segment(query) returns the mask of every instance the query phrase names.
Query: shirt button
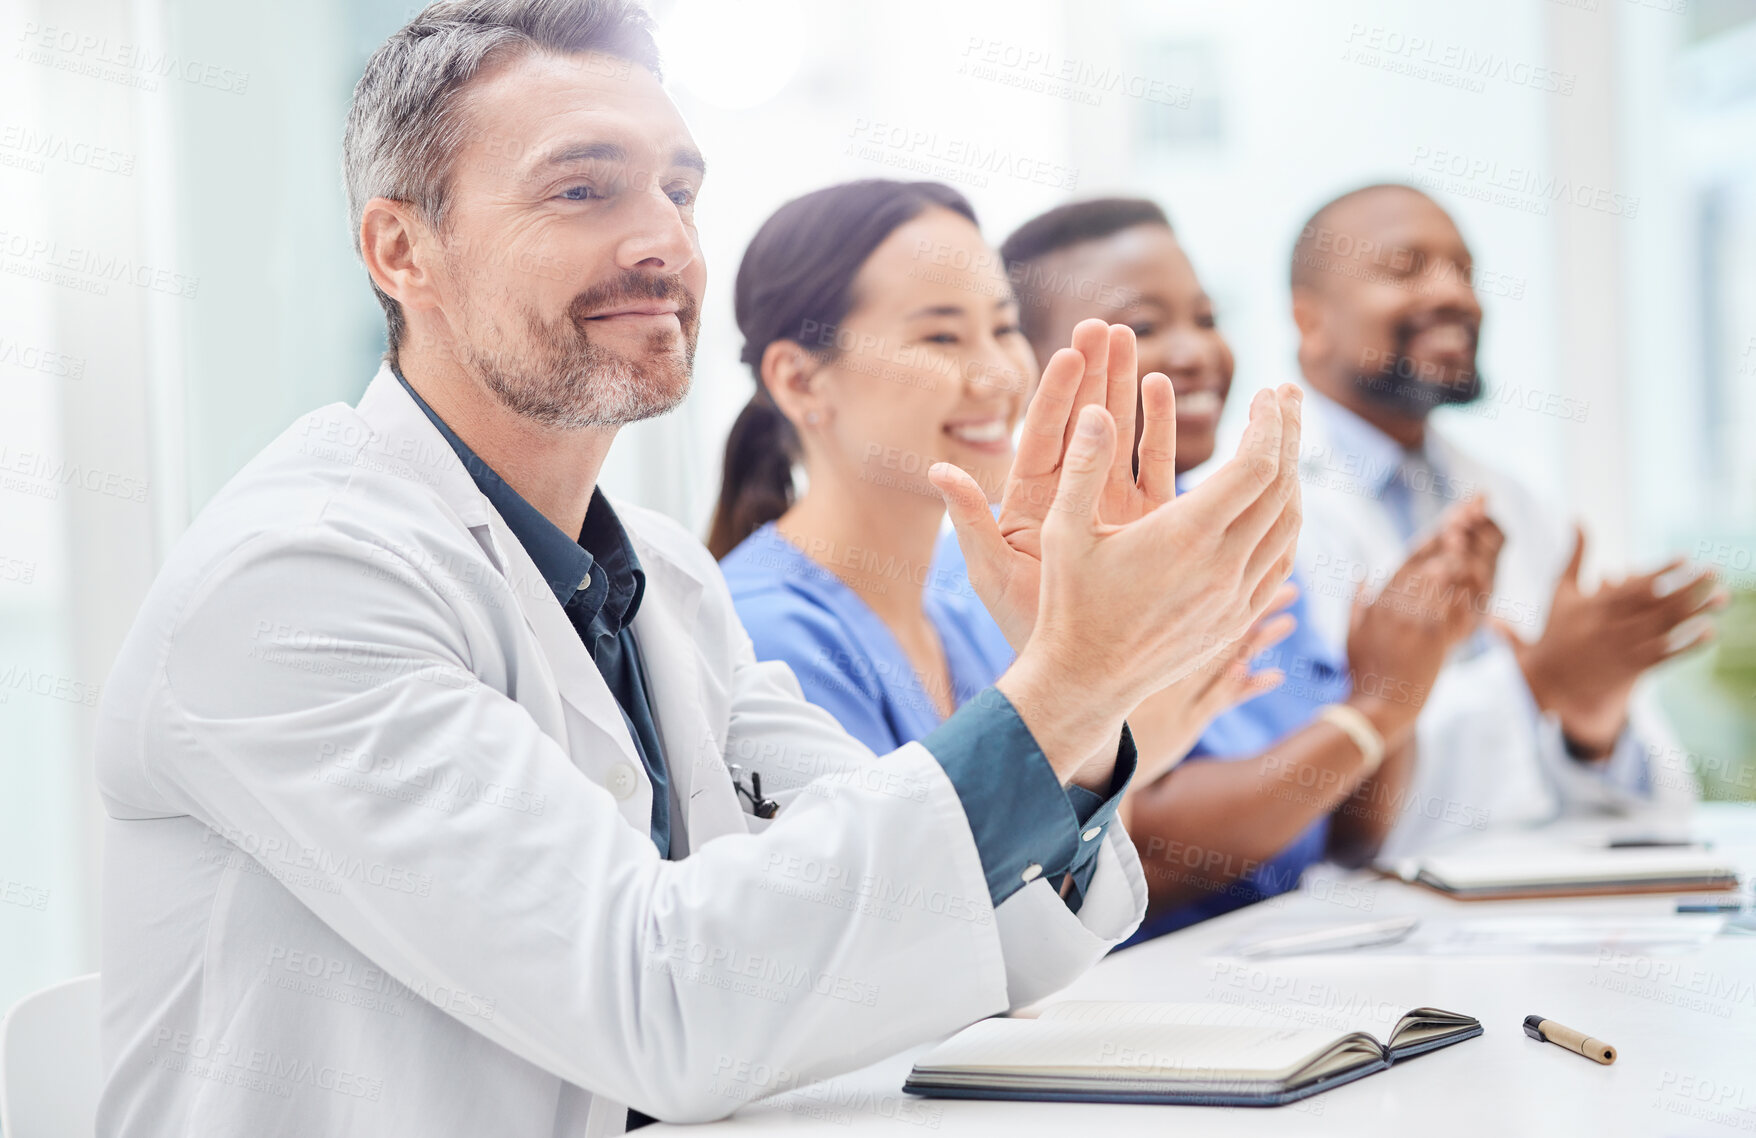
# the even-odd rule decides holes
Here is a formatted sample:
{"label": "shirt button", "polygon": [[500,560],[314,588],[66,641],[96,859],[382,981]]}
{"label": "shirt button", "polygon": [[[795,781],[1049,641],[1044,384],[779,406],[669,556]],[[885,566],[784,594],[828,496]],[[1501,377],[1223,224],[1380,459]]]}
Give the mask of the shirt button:
{"label": "shirt button", "polygon": [[1102,827],[1092,827],[1084,832],[1081,836],[1082,841],[1091,841],[1098,837],[1102,832]]}
{"label": "shirt button", "polygon": [[1040,864],[1032,863],[1025,868],[1021,875],[1022,881],[1029,884],[1042,874],[1042,868]]}
{"label": "shirt button", "polygon": [[637,786],[638,780],[632,767],[625,763],[617,763],[608,773],[605,786],[617,800],[625,800],[633,794]]}

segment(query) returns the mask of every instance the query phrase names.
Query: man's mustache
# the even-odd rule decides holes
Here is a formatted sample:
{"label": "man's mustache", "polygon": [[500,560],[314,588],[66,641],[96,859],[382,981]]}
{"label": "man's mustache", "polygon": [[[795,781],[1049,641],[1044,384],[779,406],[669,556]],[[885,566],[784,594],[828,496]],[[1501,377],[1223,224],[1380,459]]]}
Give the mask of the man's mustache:
{"label": "man's mustache", "polygon": [[1437,325],[1454,323],[1464,326],[1472,337],[1472,351],[1479,341],[1480,322],[1466,311],[1457,308],[1445,307],[1414,316],[1406,317],[1397,323],[1393,333],[1399,355],[1404,353],[1415,337],[1422,332]]}
{"label": "man's mustache", "polygon": [[568,316],[576,327],[582,327],[585,321],[602,312],[616,309],[632,302],[657,300],[676,302],[678,319],[685,332],[691,332],[699,319],[699,303],[677,275],[658,275],[626,269],[619,276],[600,283],[577,295],[568,307]]}

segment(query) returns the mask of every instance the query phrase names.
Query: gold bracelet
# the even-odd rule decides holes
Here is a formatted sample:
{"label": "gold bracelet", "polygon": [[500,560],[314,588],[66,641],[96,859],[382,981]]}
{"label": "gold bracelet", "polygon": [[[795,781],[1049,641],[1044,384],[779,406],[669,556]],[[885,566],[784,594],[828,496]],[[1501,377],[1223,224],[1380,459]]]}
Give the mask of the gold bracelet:
{"label": "gold bracelet", "polygon": [[1383,737],[1365,714],[1351,705],[1333,702],[1318,709],[1316,717],[1343,732],[1356,744],[1365,761],[1364,777],[1370,777],[1380,766],[1385,756],[1386,745]]}

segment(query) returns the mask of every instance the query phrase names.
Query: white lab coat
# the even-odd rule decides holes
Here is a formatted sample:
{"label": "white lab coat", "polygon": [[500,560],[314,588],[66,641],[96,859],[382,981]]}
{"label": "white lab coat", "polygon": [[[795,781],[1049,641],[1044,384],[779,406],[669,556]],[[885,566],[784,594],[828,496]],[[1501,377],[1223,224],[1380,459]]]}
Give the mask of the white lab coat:
{"label": "white lab coat", "polygon": [[[1041,878],[994,909],[964,811],[942,769],[918,743],[877,759],[801,696],[785,665],[757,662],[712,558],[688,532],[647,510],[617,506],[648,577],[635,623],[674,788],[675,862],[662,861],[648,836],[652,789],[613,698],[547,584],[436,429],[385,368],[355,408],[333,404],[295,423],[218,494],[174,550],[143,607],[104,693],[96,760],[106,811],[101,1132],[107,1135],[547,1136],[620,1134],[628,1104],[670,1121],[721,1117],[744,1101],[851,1068],[1063,987],[1136,927],[1146,892],[1131,842],[1113,825],[1077,916]],[[741,810],[726,763],[757,771],[784,806],[771,822]]]}
{"label": "white lab coat", "polygon": [[[1418,853],[1480,830],[1536,825],[1571,813],[1651,814],[1665,824],[1684,812],[1697,795],[1696,782],[1648,692],[1637,690],[1629,723],[1610,758],[1589,765],[1567,755],[1557,717],[1540,712],[1506,639],[1486,631],[1459,648],[1442,668],[1416,724],[1416,767],[1397,822],[1380,853],[1386,860]],[[1374,495],[1386,458],[1338,439],[1343,408],[1313,392],[1306,399],[1301,474],[1304,514],[1298,565],[1306,585],[1310,618],[1328,642],[1344,650],[1356,584],[1381,588],[1407,555],[1388,503]],[[1556,583],[1572,553],[1574,524],[1510,475],[1473,457],[1429,423],[1427,450],[1443,479],[1435,483],[1440,505],[1481,493],[1507,538],[1497,565],[1495,593],[1488,611],[1532,640],[1545,626]]]}

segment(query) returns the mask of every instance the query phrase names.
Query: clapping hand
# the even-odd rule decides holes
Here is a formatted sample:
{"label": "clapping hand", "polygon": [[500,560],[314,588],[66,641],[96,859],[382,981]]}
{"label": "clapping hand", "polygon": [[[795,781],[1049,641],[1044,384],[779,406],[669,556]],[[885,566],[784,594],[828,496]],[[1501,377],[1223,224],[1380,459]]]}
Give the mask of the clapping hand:
{"label": "clapping hand", "polygon": [[[1104,745],[1139,701],[1234,645],[1264,613],[1290,571],[1301,514],[1297,473],[1301,394],[1293,385],[1257,393],[1237,455],[1189,494],[1175,496],[1175,409],[1171,382],[1160,372],[1137,382],[1133,332],[1093,320],[1076,327],[1072,347],[1056,353],[1026,414],[1021,445],[996,520],[975,480],[948,464],[936,465],[929,474],[947,499],[975,588],[1021,655],[997,685],[1018,709],[1059,774],[1085,784],[1106,782],[1113,752]],[[1136,475],[1129,446],[1137,400],[1144,414]]]}
{"label": "clapping hand", "polygon": [[1556,713],[1571,744],[1588,758],[1609,755],[1625,721],[1634,683],[1646,669],[1707,642],[1714,633],[1706,618],[1729,603],[1729,595],[1709,573],[1699,573],[1679,587],[1665,589],[1666,580],[1684,569],[1686,562],[1678,559],[1653,572],[1606,584],[1588,594],[1578,580],[1585,550],[1585,533],[1576,529],[1574,551],[1557,584],[1546,625],[1537,639],[1527,641],[1503,621],[1497,625],[1512,645],[1533,696],[1544,710]]}

